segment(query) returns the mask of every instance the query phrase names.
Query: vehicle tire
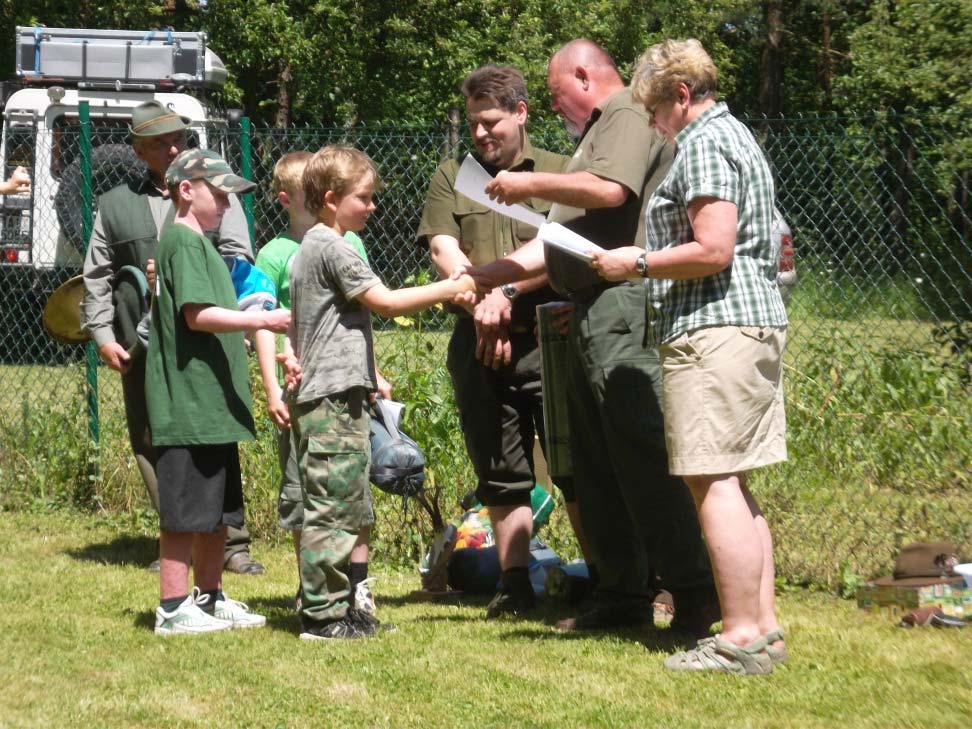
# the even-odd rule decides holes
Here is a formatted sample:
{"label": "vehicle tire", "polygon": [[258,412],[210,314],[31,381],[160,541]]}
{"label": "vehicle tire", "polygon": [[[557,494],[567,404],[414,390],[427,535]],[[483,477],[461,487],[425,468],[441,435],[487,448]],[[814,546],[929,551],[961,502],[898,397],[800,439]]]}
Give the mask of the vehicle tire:
{"label": "vehicle tire", "polygon": [[[103,144],[92,149],[91,161],[93,197],[94,204],[92,214],[96,213],[98,197],[118,185],[138,180],[145,175],[146,167],[128,144]],[[85,249],[86,242],[83,235],[82,196],[83,176],[79,156],[64,169],[54,203],[58,222],[67,240],[80,252]]]}

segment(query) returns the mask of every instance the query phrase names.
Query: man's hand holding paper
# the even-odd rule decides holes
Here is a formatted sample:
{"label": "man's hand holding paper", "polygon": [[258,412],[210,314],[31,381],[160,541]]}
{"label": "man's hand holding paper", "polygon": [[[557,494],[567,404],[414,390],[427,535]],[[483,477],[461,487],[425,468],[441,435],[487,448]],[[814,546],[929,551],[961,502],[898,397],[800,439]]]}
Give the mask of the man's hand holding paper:
{"label": "man's hand holding paper", "polygon": [[493,200],[509,205],[521,202],[531,197],[530,184],[530,172],[516,172],[500,171],[485,187],[485,193]]}

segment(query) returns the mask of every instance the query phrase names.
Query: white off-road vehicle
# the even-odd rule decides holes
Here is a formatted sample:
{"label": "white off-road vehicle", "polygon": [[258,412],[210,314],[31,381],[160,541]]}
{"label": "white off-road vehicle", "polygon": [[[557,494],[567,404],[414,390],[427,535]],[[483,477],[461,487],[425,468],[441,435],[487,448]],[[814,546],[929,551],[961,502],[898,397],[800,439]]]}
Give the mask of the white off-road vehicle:
{"label": "white off-road vehicle", "polygon": [[0,308],[4,318],[0,336],[0,362],[44,359],[29,342],[44,338],[38,321],[46,296],[61,282],[80,272],[85,244],[81,116],[82,103],[87,102],[91,133],[91,199],[95,205],[100,194],[145,172],[129,144],[128,128],[133,108],[148,100],[157,100],[193,122],[195,142],[208,147],[207,135],[218,134],[226,120],[206,102],[206,91],[223,85],[227,73],[220,59],[206,46],[206,33],[38,28],[18,27],[17,36],[16,80],[3,84],[3,123],[0,155],[4,180],[20,165],[28,170],[32,179],[31,192],[0,196]]}

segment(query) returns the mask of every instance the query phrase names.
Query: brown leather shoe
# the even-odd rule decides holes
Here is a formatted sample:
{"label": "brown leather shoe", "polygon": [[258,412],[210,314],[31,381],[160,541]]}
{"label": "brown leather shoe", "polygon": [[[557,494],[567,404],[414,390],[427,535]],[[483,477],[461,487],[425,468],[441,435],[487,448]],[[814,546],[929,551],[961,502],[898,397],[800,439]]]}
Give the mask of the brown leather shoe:
{"label": "brown leather shoe", "polygon": [[258,575],[265,573],[265,567],[260,563],[253,560],[248,552],[242,551],[233,554],[224,564],[224,570],[235,573],[245,575]]}
{"label": "brown leather shoe", "polygon": [[555,630],[562,632],[567,632],[584,630],[597,631],[608,631],[625,629],[649,627],[653,627],[653,610],[650,605],[639,602],[615,604],[598,604],[587,612],[558,621],[554,626]]}
{"label": "brown leather shoe", "polygon": [[706,638],[711,635],[711,626],[722,619],[721,610],[717,602],[703,605],[679,605],[676,598],[674,610],[674,617],[670,625],[670,630],[684,634],[696,640]]}
{"label": "brown leather shoe", "polygon": [[493,598],[487,606],[485,616],[486,620],[492,620],[505,616],[519,617],[535,608],[536,602],[536,597],[526,569],[502,573],[501,582],[501,589]]}

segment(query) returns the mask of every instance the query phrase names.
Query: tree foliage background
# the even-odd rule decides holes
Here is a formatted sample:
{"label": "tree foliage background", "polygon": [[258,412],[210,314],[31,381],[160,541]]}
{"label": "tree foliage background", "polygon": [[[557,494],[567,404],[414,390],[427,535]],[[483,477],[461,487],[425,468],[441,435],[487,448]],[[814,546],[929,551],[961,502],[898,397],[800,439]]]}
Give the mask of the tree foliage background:
{"label": "tree foliage background", "polygon": [[[712,0],[706,4],[664,0],[235,0],[130,0],[120,4],[89,0],[0,0],[0,74],[8,78],[14,70],[14,26],[40,24],[63,27],[205,30],[232,76],[219,101],[243,108],[253,118],[271,123],[426,123],[444,120],[457,113],[457,86],[468,71],[484,62],[511,63],[525,71],[536,117],[546,112],[545,65],[552,51],[571,38],[585,35],[607,47],[626,73],[646,46],[666,37],[696,36],[706,45],[720,69],[722,91],[735,111],[748,114],[868,113],[878,111],[950,113],[972,111],[972,2],[964,0]],[[955,157],[971,158],[967,149],[956,150]]]}

